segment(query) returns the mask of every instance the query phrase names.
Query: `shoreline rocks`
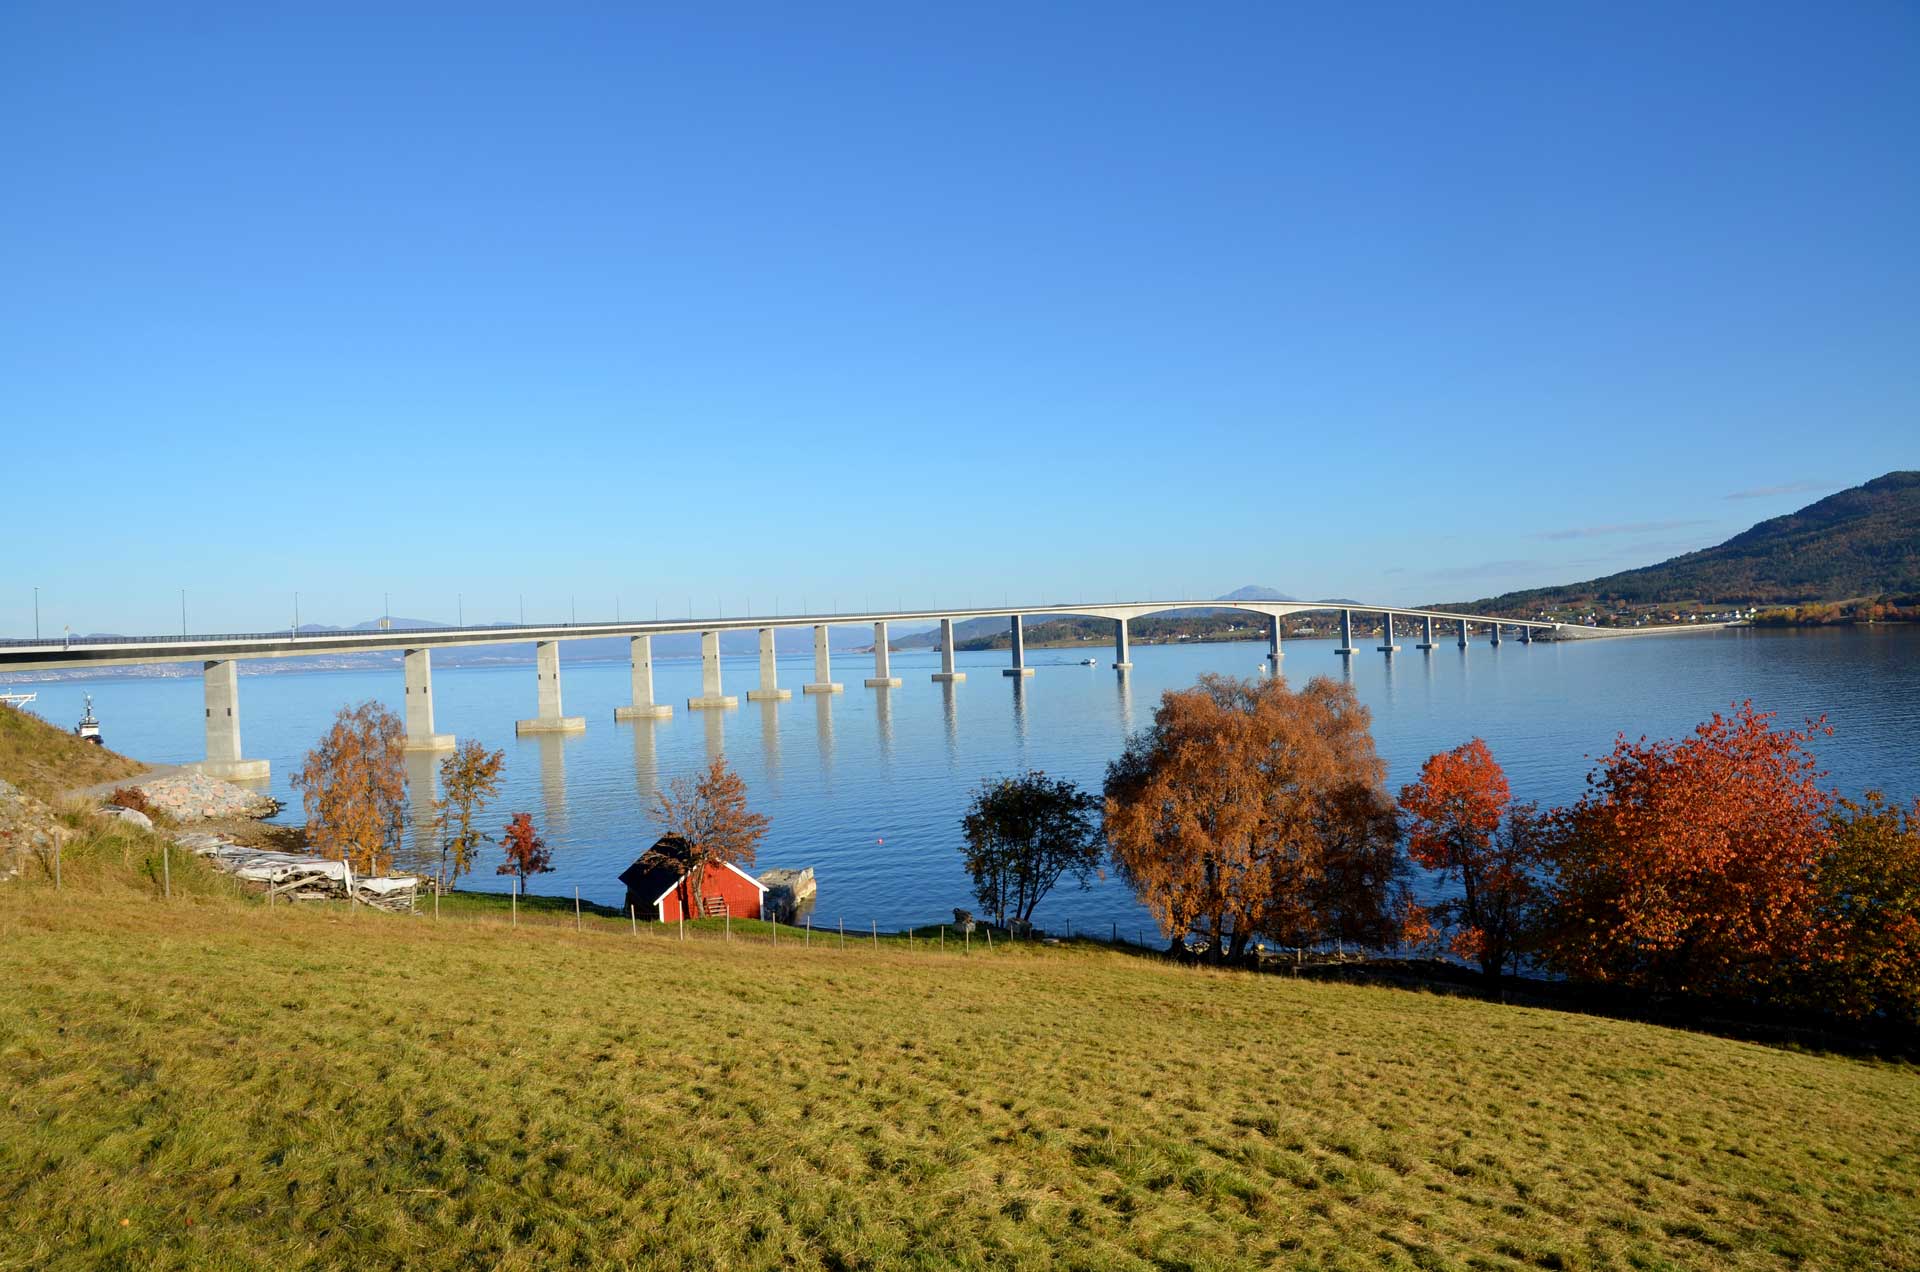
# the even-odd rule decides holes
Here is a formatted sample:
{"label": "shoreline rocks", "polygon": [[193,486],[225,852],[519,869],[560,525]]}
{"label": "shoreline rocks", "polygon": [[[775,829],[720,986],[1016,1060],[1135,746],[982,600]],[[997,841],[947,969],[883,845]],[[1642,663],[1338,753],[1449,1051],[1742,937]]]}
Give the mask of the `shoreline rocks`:
{"label": "shoreline rocks", "polygon": [[278,802],[245,787],[192,771],[181,771],[154,778],[133,781],[127,784],[141,791],[151,806],[182,822],[230,817],[262,818],[271,817],[281,809]]}

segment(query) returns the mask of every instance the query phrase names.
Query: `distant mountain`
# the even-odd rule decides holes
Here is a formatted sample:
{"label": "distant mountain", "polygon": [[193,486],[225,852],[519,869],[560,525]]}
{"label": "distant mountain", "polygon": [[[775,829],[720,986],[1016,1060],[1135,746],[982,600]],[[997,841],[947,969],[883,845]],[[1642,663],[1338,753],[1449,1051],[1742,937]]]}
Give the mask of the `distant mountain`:
{"label": "distant mountain", "polygon": [[1471,607],[1497,612],[1610,603],[1625,605],[1675,603],[1778,605],[1920,592],[1920,470],[1897,471],[1822,499],[1798,511],[1760,523],[1717,546],[1681,555],[1665,562],[1575,584],[1518,591],[1470,603]]}
{"label": "distant mountain", "polygon": [[1218,599],[1225,601],[1245,601],[1296,602],[1298,598],[1268,587],[1257,585],[1246,585],[1225,594]]}

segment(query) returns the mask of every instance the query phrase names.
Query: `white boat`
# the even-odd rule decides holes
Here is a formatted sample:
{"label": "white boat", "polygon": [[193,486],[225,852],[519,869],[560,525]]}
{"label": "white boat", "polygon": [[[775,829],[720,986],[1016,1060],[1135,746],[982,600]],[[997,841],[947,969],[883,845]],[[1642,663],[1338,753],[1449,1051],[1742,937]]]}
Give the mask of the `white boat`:
{"label": "white boat", "polygon": [[1092,657],[1088,657],[1081,660],[1080,665],[1087,666],[1097,666],[1097,659]]}
{"label": "white boat", "polygon": [[98,721],[94,716],[91,705],[91,694],[85,695],[85,713],[74,729],[75,735],[96,745],[104,745]]}

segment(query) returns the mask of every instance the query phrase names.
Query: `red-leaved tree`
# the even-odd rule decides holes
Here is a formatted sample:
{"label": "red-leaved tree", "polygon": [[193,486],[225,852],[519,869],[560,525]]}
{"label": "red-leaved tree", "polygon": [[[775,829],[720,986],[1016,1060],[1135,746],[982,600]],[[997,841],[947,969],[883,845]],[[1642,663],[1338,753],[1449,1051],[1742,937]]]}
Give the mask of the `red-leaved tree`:
{"label": "red-leaved tree", "polygon": [[552,871],[550,850],[533,826],[530,813],[514,813],[503,830],[501,843],[506,859],[497,869],[496,873],[516,875],[520,881],[520,891],[525,892],[527,880],[534,874]]}
{"label": "red-leaved tree", "polygon": [[1440,874],[1460,890],[1460,897],[1431,907],[1434,920],[1451,933],[1449,947],[1456,956],[1478,962],[1485,976],[1498,977],[1516,953],[1538,915],[1542,893],[1536,877],[1539,866],[1538,814],[1531,805],[1513,806],[1508,780],[1483,740],[1477,738],[1431,757],[1422,766],[1419,779],[1403,788],[1398,801],[1407,816],[1408,851],[1415,864]]}
{"label": "red-leaved tree", "polygon": [[1808,741],[1828,730],[1821,720],[1799,730],[1777,730],[1747,702],[1728,717],[1718,713],[1682,740],[1628,742],[1623,735],[1588,780],[1590,791],[1579,803],[1548,818],[1543,847],[1556,873],[1554,911],[1545,946],[1550,964],[1575,977],[1653,990],[1753,996],[1794,977],[1815,952],[1817,870],[1830,848],[1829,795],[1820,789]]}

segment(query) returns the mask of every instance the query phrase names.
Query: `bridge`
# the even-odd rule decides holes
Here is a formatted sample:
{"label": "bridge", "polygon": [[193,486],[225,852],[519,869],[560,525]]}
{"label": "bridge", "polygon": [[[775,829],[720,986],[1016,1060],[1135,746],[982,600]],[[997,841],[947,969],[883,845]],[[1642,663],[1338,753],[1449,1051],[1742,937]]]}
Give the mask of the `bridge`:
{"label": "bridge", "polygon": [[[1005,617],[1010,625],[1010,661],[1003,675],[1032,675],[1024,657],[1024,621],[1071,616],[1101,617],[1115,623],[1113,668],[1123,673],[1130,668],[1129,622],[1141,616],[1197,610],[1246,612],[1266,619],[1269,667],[1277,674],[1283,658],[1281,619],[1304,612],[1338,612],[1340,637],[1335,653],[1348,658],[1362,651],[1354,642],[1354,614],[1378,614],[1384,635],[1378,651],[1390,657],[1403,648],[1395,642],[1395,620],[1417,625],[1418,650],[1438,648],[1437,633],[1450,624],[1461,648],[1467,647],[1470,627],[1480,628],[1497,647],[1506,628],[1528,645],[1540,636],[1561,639],[1645,634],[1649,629],[1612,629],[1496,616],[1346,603],[1184,600],[1068,604],[945,610],[913,610],[537,625],[501,625],[310,632],[291,629],[266,633],[0,641],[0,672],[190,662],[203,663],[206,751],[202,772],[229,779],[262,779],[269,774],[268,760],[242,758],[237,670],[239,660],[398,651],[402,654],[407,748],[416,751],[450,750],[456,739],[434,729],[431,653],[436,648],[534,642],[537,713],[516,723],[517,734],[584,731],[586,719],[563,713],[558,645],[567,640],[624,636],[631,641],[631,702],[614,710],[616,721],[670,717],[674,708],[654,699],[651,641],[657,635],[698,633],[701,641],[702,693],[686,702],[690,711],[737,707],[738,698],[723,691],[720,633],[747,629],[759,632],[759,681],[748,700],[790,700],[778,681],[773,633],[782,628],[812,628],[815,675],[801,687],[805,694],[837,693],[828,640],[830,627],[873,625],[873,671],[864,686],[882,690],[903,683],[890,672],[888,625],[905,622],[938,622],[940,669],[930,677],[935,682],[962,682],[967,674],[956,669],[954,625],[970,619]],[[1658,630],[1702,630],[1696,625]]]}

